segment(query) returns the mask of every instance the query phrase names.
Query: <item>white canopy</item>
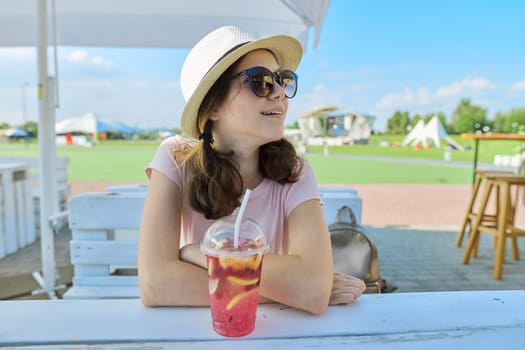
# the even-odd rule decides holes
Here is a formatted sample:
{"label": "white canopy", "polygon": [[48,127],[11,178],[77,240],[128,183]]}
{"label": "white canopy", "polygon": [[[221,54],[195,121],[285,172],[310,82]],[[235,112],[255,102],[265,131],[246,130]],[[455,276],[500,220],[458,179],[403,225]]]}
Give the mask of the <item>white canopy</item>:
{"label": "white canopy", "polygon": [[402,145],[415,144],[421,143],[425,148],[427,145],[427,141],[432,141],[436,147],[440,147],[440,140],[443,139],[453,146],[457,149],[463,150],[463,147],[450,138],[436,115],[423,127],[424,122],[420,119],[414,128],[405,138]]}
{"label": "white canopy", "polygon": [[[103,46],[169,48],[180,47],[185,48],[193,46],[197,40],[213,29],[228,24],[236,25],[256,34],[265,35],[280,33],[292,35],[298,38],[306,48],[308,32],[312,26],[315,30],[315,46],[318,42],[323,20],[330,1],[326,0],[266,0],[262,1],[246,0],[117,0],[54,0],[56,4],[56,22],[57,46]],[[38,43],[36,15],[37,11],[36,0],[0,0],[0,46],[34,46]],[[52,31],[48,30],[49,43],[53,44]],[[52,28],[52,17],[48,16],[48,28]]]}
{"label": "white canopy", "polygon": [[[191,47],[207,32],[224,25],[236,25],[255,34],[266,35],[281,33],[295,36],[306,46],[309,28],[315,28],[314,47],[318,41],[323,19],[331,0],[191,0],[25,0],[0,0],[0,47],[36,46],[38,61],[39,130],[41,191],[40,212],[43,280],[39,282],[47,294],[52,295],[55,284],[55,269],[53,239],[47,219],[56,213],[58,206],[54,188],[55,179],[52,171],[56,156],[55,145],[53,79],[48,77],[47,43],[59,46],[87,46],[185,48]],[[56,42],[52,41],[56,34]]]}

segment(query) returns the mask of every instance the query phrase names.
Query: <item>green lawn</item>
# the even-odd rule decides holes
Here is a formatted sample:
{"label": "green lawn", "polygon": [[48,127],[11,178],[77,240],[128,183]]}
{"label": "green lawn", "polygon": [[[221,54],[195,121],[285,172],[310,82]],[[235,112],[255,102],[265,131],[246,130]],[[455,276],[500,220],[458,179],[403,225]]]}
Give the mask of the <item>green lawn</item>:
{"label": "green lawn", "polygon": [[446,166],[388,161],[383,161],[360,159],[338,156],[307,155],[307,158],[315,172],[319,183],[326,184],[354,184],[359,183],[366,184],[373,183],[426,184],[469,184],[472,180],[472,172],[471,168],[463,168]]}
{"label": "green lawn", "polygon": [[[412,147],[380,147],[380,141],[388,141],[391,145],[395,142],[402,143],[404,136],[400,135],[372,135],[368,145],[343,146],[337,147],[330,147],[330,153],[337,154],[371,155],[378,156],[407,157],[421,158],[440,159],[444,159],[444,149],[445,145],[441,144],[441,148],[434,148],[417,150]],[[520,145],[520,141],[481,141],[479,145],[478,153],[480,162],[485,162],[492,163],[496,154],[503,154],[510,155],[516,152],[516,148]],[[452,159],[464,161],[473,161],[474,157],[474,140],[466,139],[460,139],[459,136],[451,136],[452,139],[462,146],[470,146],[472,149],[463,151],[455,150],[451,152]],[[310,147],[311,152],[322,152],[322,147]]]}
{"label": "green lawn", "polygon": [[[403,136],[392,136],[374,135],[370,140],[370,145],[330,147],[331,155],[326,157],[314,152],[307,155],[319,182],[324,184],[337,183],[399,183],[454,184],[471,183],[471,169],[439,165],[419,164],[391,161],[356,159],[344,155],[364,155],[418,158],[443,159],[443,150],[435,149],[421,150],[405,147],[379,147],[379,141],[402,142]],[[61,157],[68,157],[70,161],[68,176],[70,181],[145,181],[144,168],[154,155],[159,142],[140,141],[136,142],[126,141],[104,141],[91,148],[75,146],[57,146],[57,154]],[[495,154],[512,154],[517,142],[506,141],[498,142],[480,142],[480,162],[492,162]],[[19,143],[0,143],[0,156],[38,156],[38,145],[34,143],[27,144]],[[457,160],[472,161],[474,151],[452,151],[452,159]],[[310,151],[322,153],[322,147],[311,147]],[[464,146],[472,141],[459,140]]]}

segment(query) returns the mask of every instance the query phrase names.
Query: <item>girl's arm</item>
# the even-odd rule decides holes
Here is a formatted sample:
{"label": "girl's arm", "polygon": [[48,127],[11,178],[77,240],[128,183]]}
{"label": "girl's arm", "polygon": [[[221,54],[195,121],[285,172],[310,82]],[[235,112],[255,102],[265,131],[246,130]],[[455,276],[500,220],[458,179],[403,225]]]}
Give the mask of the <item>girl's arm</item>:
{"label": "girl's arm", "polygon": [[310,200],[301,204],[293,210],[288,219],[289,244],[289,255],[278,255],[272,254],[266,255],[263,261],[263,267],[260,288],[260,294],[265,297],[293,307],[305,310],[311,313],[318,314],[324,312],[329,302],[332,288],[333,274],[333,267],[330,237],[319,200]]}
{"label": "girl's arm", "polygon": [[168,178],[160,172],[153,170],[151,175],[149,188],[144,208],[139,237],[138,270],[141,300],[145,306],[200,306],[209,305],[209,300],[206,271],[192,264],[180,260],[179,251],[182,203],[182,190]]}

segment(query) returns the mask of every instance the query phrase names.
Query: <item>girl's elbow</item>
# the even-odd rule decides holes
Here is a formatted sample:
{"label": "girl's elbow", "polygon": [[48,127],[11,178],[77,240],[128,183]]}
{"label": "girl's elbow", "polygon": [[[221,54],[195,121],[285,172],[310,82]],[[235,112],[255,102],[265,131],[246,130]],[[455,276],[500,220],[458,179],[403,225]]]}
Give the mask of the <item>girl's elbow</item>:
{"label": "girl's elbow", "polygon": [[144,283],[140,283],[140,299],[142,304],[146,307],[153,307],[160,306],[160,304],[153,290],[144,285]]}
{"label": "girl's elbow", "polygon": [[326,293],[324,291],[323,293],[319,293],[314,299],[313,297],[309,306],[309,312],[315,315],[319,315],[325,312],[327,308],[329,303],[330,293]]}
{"label": "girl's elbow", "polygon": [[307,302],[307,306],[306,311],[307,311],[315,315],[318,315],[324,313],[328,307],[331,294],[331,285],[320,285],[314,289],[318,292],[312,294]]}
{"label": "girl's elbow", "polygon": [[141,292],[140,295],[140,299],[143,306],[148,307],[153,307],[157,306],[156,304],[151,297],[147,296],[146,294]]}
{"label": "girl's elbow", "polygon": [[146,278],[144,273],[143,273],[139,266],[139,275],[138,273],[139,281],[139,285],[140,299],[142,303],[145,307],[151,307],[162,306],[158,289],[154,280],[150,274],[150,278]]}

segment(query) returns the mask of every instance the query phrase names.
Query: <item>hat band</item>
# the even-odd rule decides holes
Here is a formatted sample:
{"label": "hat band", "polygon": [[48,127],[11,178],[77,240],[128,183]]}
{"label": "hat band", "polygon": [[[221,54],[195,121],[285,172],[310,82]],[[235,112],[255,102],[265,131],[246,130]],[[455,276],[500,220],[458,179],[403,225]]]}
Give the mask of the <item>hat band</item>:
{"label": "hat band", "polygon": [[212,66],[207,72],[206,74],[222,60],[231,53],[241,47],[251,42],[248,42],[250,41],[242,43],[241,43],[233,47],[224,53]]}

